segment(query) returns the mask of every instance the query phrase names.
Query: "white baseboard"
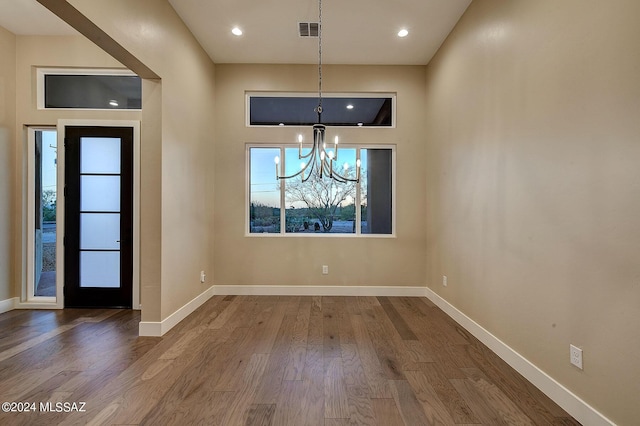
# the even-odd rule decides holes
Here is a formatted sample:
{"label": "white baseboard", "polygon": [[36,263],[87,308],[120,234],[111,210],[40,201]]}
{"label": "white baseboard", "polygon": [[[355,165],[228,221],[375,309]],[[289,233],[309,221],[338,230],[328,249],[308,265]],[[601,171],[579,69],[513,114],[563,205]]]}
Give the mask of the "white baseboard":
{"label": "white baseboard", "polygon": [[15,304],[14,309],[23,309],[44,310],[59,309],[63,309],[62,304],[58,304],[55,297],[37,297],[33,300],[30,300],[25,302],[21,302],[17,300]]}
{"label": "white baseboard", "polygon": [[0,313],[4,313],[13,310],[18,302],[19,299],[16,297],[0,301]]}
{"label": "white baseboard", "polygon": [[602,426],[611,426],[615,424],[572,392],[536,366],[473,320],[460,311],[432,290],[427,287],[425,296],[468,331],[550,398],[581,423],[585,425]]}
{"label": "white baseboard", "polygon": [[212,286],[173,313],[162,321],[158,322],[141,321],[139,324],[139,336],[146,336],[159,337],[163,335],[185,318],[192,313],[214,295],[214,287]]}
{"label": "white baseboard", "polygon": [[216,285],[214,288],[214,295],[267,295],[290,296],[393,296],[416,297],[426,297],[426,287],[400,286],[294,286],[245,285]]}

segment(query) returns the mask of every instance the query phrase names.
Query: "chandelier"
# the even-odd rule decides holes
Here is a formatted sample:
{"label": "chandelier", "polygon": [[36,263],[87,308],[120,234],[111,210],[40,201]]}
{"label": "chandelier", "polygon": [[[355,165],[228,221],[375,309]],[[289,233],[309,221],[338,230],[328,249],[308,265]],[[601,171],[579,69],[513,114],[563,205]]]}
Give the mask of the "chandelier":
{"label": "chandelier", "polygon": [[319,176],[320,180],[326,177],[341,183],[360,181],[360,172],[361,164],[360,159],[356,159],[356,166],[355,177],[352,177],[349,164],[344,162],[341,172],[337,166],[339,138],[335,136],[332,149],[327,147],[325,138],[326,126],[322,124],[322,0],[319,0],[318,45],[318,106],[314,109],[318,117],[317,124],[313,124],[313,144],[308,152],[304,153],[304,139],[302,134],[298,134],[298,159],[301,160],[300,170],[290,175],[281,174],[279,169],[280,157],[275,156],[276,174],[277,179],[290,179],[300,176],[304,183],[313,175]]}

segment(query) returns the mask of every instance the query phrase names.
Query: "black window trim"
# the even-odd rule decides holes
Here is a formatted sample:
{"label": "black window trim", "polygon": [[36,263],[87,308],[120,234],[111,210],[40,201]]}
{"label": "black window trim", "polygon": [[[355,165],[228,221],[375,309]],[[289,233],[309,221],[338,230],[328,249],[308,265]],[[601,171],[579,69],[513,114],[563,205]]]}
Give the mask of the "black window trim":
{"label": "black window trim", "polygon": [[[341,126],[339,127],[352,128],[383,129],[396,129],[396,117],[397,93],[393,92],[328,92],[322,94],[323,98],[351,98],[355,97],[366,98],[377,98],[386,97],[391,98],[392,107],[391,126]],[[273,125],[252,125],[250,122],[250,106],[252,97],[315,97],[319,96],[317,92],[292,92],[270,91],[245,91],[245,126],[253,128],[278,128],[283,126]],[[294,125],[287,125],[284,127],[295,128],[307,127],[308,126]]]}
{"label": "black window trim", "polygon": [[[368,149],[387,149],[391,150],[392,160],[391,189],[392,187],[392,215],[391,220],[392,232],[389,234],[374,234],[362,233],[358,226],[355,233],[319,233],[315,234],[282,232],[278,233],[250,233],[250,222],[251,188],[250,152],[251,148],[271,148],[276,149],[295,148],[299,145],[290,143],[245,143],[245,175],[244,236],[251,238],[350,238],[365,239],[372,238],[393,239],[397,238],[397,164],[397,144],[356,143],[352,144],[345,143],[343,148]],[[281,214],[281,221],[284,221],[284,208]],[[284,202],[284,193],[281,193],[281,203]]]}
{"label": "black window trim", "polygon": [[138,76],[132,71],[125,68],[89,68],[37,67],[36,73],[37,110],[82,111],[119,111],[138,112],[142,109],[126,108],[53,108],[45,106],[45,75],[84,75],[107,76]]}

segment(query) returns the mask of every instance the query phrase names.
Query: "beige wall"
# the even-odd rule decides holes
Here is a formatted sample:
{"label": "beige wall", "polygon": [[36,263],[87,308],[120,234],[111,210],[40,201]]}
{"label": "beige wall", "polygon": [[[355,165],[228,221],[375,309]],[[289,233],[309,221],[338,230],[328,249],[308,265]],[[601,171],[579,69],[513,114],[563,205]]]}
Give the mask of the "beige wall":
{"label": "beige wall", "polygon": [[16,39],[13,34],[0,27],[0,85],[0,302],[14,297],[12,274],[16,260],[14,253],[12,225],[12,221],[14,210],[13,205],[14,159],[15,151],[14,147],[15,131],[15,113],[16,91],[15,85],[16,67]]}
{"label": "beige wall", "polygon": [[68,1],[116,42],[159,76],[161,81],[146,81],[144,87],[142,134],[141,253],[142,321],[159,321],[166,318],[209,287],[210,283],[200,284],[200,270],[212,274],[211,260],[209,255],[213,189],[211,177],[211,165],[213,161],[214,65],[167,1],[163,0],[115,0],[107,2],[96,0]]}
{"label": "beige wall", "polygon": [[[597,1],[475,0],[430,65],[427,74],[427,200],[428,284],[430,288],[609,418],[620,424],[637,424],[640,414],[638,399],[640,392],[640,339],[640,219],[640,49],[640,3],[635,0]],[[584,372],[568,364],[570,342],[584,349]],[[448,275],[448,287],[441,286],[442,275]]]}
{"label": "beige wall", "polygon": [[[286,91],[317,92],[317,65],[220,65],[216,66],[216,134],[215,174],[216,182],[215,199],[214,280],[216,285],[321,285],[344,286],[424,286],[425,268],[425,171],[423,164],[426,154],[423,122],[424,98],[424,67],[323,66],[323,91],[328,92],[397,92],[397,129],[340,128],[341,143],[397,144],[397,238],[299,237],[245,237],[246,197],[245,143],[294,143],[298,128],[249,128],[245,126],[245,91]],[[320,270],[323,264],[329,265],[330,275],[323,276]]]}
{"label": "beige wall", "polygon": [[16,107],[16,136],[15,140],[16,160],[16,179],[14,188],[16,212],[13,222],[15,231],[15,266],[13,292],[14,297],[21,297],[21,288],[26,279],[27,237],[27,218],[25,193],[27,172],[26,143],[27,137],[26,126],[56,126],[58,119],[89,119],[140,120],[141,116],[140,112],[126,111],[81,111],[37,110],[36,75],[36,67],[103,68],[123,68],[122,64],[112,58],[92,43],[81,36],[46,37],[42,36],[17,36],[16,41],[17,50],[16,79],[17,96]]}

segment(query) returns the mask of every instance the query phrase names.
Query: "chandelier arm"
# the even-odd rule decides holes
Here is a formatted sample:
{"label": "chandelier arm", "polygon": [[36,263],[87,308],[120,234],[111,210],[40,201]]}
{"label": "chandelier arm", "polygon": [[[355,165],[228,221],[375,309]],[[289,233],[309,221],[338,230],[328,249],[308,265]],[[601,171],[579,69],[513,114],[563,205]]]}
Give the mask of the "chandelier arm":
{"label": "chandelier arm", "polygon": [[279,179],[289,179],[294,178],[298,176],[303,175],[303,181],[304,181],[308,180],[308,176],[305,180],[303,174],[311,164],[311,169],[309,175],[310,177],[310,175],[313,170],[315,163],[315,150],[312,150],[310,153],[305,156],[300,158],[306,158],[313,155],[312,159],[310,161],[306,162],[304,167],[296,173],[286,176],[276,176],[278,180]]}
{"label": "chandelier arm", "polygon": [[308,158],[312,155],[315,148],[313,148],[305,155],[299,154],[299,159],[304,159]]}
{"label": "chandelier arm", "polygon": [[300,175],[304,172],[304,169],[301,169],[301,170],[294,174],[285,176],[276,176],[278,180],[279,179],[281,180],[285,179],[289,179],[294,178]]}
{"label": "chandelier arm", "polygon": [[339,178],[335,180],[341,180],[341,183],[352,182],[356,182],[357,184],[360,180],[360,172],[358,169],[356,176],[356,178],[350,178],[342,175],[338,172],[334,170],[333,174],[335,176]]}

